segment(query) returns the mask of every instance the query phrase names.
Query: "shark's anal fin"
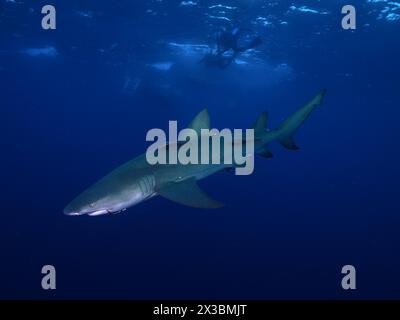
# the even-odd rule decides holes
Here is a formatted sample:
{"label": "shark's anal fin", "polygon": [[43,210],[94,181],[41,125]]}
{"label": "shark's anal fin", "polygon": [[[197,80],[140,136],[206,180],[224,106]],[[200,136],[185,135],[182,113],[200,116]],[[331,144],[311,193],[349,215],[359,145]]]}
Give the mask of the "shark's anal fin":
{"label": "shark's anal fin", "polygon": [[257,154],[265,158],[273,158],[273,156],[272,152],[267,149],[267,147],[265,147],[261,148],[261,149],[257,151]]}
{"label": "shark's anal fin", "polygon": [[198,186],[196,181],[194,178],[190,178],[190,179],[179,182],[175,182],[171,183],[157,191],[159,195],[170,200],[178,203],[184,205],[197,208],[219,208],[223,206],[223,204],[213,199],[202,190]]}
{"label": "shark's anal fin", "polygon": [[290,150],[298,150],[300,149],[295,143],[293,139],[294,138],[290,136],[288,137],[281,137],[279,140],[280,143],[286,148]]}

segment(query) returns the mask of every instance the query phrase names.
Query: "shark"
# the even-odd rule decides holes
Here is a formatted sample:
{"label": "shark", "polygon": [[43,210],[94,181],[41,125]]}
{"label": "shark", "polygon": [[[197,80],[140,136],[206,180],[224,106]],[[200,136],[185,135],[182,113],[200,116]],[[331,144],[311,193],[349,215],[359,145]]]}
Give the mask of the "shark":
{"label": "shark", "polygon": [[[116,214],[156,196],[160,196],[185,206],[208,209],[223,207],[222,203],[214,199],[199,187],[197,181],[208,177],[220,171],[234,168],[237,163],[226,164],[222,162],[218,164],[188,164],[184,165],[179,163],[173,164],[149,164],[144,153],[137,157],[118,167],[96,182],[73,200],[64,208],[64,214],[71,216],[96,216]],[[324,88],[307,103],[291,115],[279,126],[275,129],[269,129],[267,125],[268,121],[268,113],[264,112],[260,115],[253,126],[254,132],[254,153],[265,158],[274,157],[268,147],[275,140],[289,150],[298,150],[299,148],[294,141],[294,136],[296,132],[315,109],[322,104],[326,92]],[[204,108],[192,121],[188,127],[200,135],[202,130],[211,128],[208,110]],[[248,143],[243,140],[243,144]]]}

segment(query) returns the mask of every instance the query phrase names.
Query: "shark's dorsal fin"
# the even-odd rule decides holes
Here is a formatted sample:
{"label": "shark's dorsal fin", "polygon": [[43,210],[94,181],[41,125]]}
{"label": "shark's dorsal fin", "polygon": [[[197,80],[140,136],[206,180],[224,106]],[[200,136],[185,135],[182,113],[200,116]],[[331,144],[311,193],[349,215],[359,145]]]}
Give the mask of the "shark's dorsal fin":
{"label": "shark's dorsal fin", "polygon": [[170,200],[178,203],[184,205],[197,208],[218,208],[223,206],[223,204],[213,199],[209,196],[202,190],[198,186],[194,178],[190,178],[190,179],[178,182],[171,183],[157,191],[159,195]]}
{"label": "shark's dorsal fin", "polygon": [[201,129],[209,129],[211,128],[210,123],[210,117],[207,109],[203,109],[192,121],[189,125],[188,128],[195,130],[198,135],[200,136],[201,132]]}

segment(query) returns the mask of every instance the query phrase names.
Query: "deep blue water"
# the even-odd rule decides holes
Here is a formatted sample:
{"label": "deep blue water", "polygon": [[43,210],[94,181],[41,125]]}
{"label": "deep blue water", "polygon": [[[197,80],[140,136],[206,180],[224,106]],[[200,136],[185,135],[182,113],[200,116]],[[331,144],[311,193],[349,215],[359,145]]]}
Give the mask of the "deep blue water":
{"label": "deep blue water", "polygon": [[[399,2],[355,0],[350,2],[357,8],[357,29],[353,31],[341,29],[341,8],[348,1],[202,1],[184,2],[172,0],[136,1],[53,1],[0,0],[0,54],[1,166],[2,170],[0,241],[1,245],[0,298],[109,298],[160,299],[183,298],[253,298],[257,299],[300,298],[400,298],[400,267],[399,136],[400,6]],[[169,120],[177,120],[182,128],[204,107],[209,108],[214,128],[248,128],[262,111],[268,110],[272,129],[322,88],[329,89],[324,105],[315,112],[295,136],[301,151],[287,151],[277,144],[271,145],[274,159],[257,158],[254,175],[243,177],[223,172],[200,182],[201,187],[226,205],[217,211],[187,208],[158,197],[113,216],[92,217],[68,217],[62,211],[66,204],[92,183],[119,165],[144,152],[149,144],[144,139],[150,128],[167,128]],[[198,63],[206,46],[213,46],[216,32],[227,20],[264,38],[262,46],[239,57],[236,62],[224,70],[206,68]],[[47,264],[55,265],[57,272],[57,290],[44,292],[41,287],[41,267]],[[357,271],[357,290],[345,291],[340,287],[342,265],[353,264]],[[41,7],[51,2],[57,8],[57,30],[41,29]]]}

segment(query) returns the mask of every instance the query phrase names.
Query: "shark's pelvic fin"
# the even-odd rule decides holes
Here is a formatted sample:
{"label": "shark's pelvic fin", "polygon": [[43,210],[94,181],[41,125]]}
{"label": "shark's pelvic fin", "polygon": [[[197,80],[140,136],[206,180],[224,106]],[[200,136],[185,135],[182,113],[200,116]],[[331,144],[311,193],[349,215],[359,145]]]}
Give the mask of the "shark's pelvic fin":
{"label": "shark's pelvic fin", "polygon": [[198,208],[219,208],[223,206],[223,204],[213,199],[202,190],[198,186],[196,181],[194,178],[190,178],[190,179],[179,182],[170,183],[169,185],[157,191],[159,195],[170,200],[186,206]]}
{"label": "shark's pelvic fin", "polygon": [[210,121],[210,117],[207,109],[204,109],[195,117],[189,125],[188,128],[195,130],[198,136],[200,136],[201,132],[201,129],[209,129],[211,128]]}
{"label": "shark's pelvic fin", "polygon": [[278,130],[278,141],[286,148],[292,150],[298,150],[299,148],[294,142],[293,137],[298,128],[302,125],[316,107],[322,104],[323,98],[326,93],[325,89],[319,93],[309,102],[300,109],[293,114],[282,123]]}

